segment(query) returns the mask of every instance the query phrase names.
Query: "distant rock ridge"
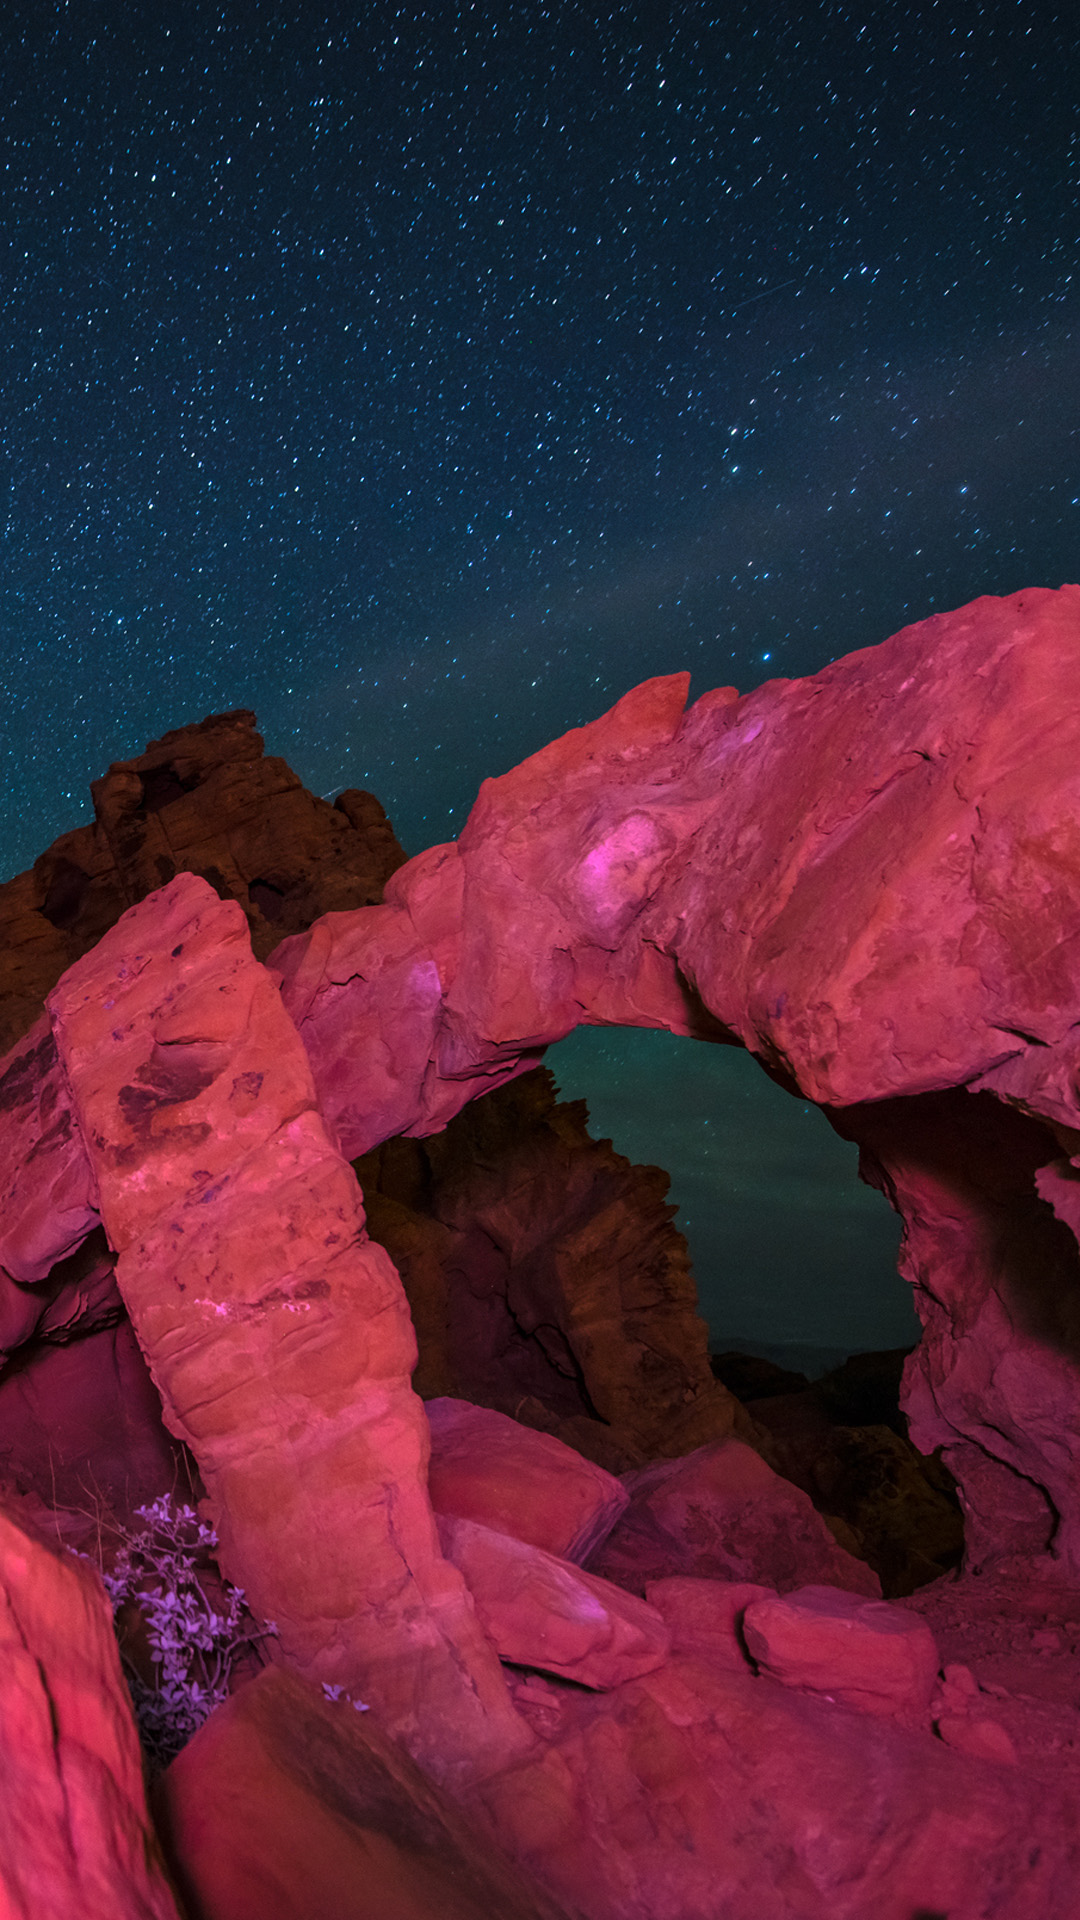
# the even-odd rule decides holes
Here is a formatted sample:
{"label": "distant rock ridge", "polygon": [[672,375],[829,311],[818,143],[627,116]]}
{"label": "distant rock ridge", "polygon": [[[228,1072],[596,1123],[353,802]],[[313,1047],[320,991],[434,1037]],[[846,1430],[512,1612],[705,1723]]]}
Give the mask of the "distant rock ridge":
{"label": "distant rock ridge", "polygon": [[239,710],[168,732],[131,760],[115,762],[91,787],[96,820],[60,836],[26,871],[0,885],[0,1054],[27,1032],[63,971],[92,947],[123,912],[184,870],[200,874],[225,898],[236,899],[245,912],[256,957],[262,960],[285,934],[302,931],[321,914],[380,901],[385,881],[406,859],[374,794],[348,789],[331,805],[309,793],[283,759],[266,756],[251,711]]}

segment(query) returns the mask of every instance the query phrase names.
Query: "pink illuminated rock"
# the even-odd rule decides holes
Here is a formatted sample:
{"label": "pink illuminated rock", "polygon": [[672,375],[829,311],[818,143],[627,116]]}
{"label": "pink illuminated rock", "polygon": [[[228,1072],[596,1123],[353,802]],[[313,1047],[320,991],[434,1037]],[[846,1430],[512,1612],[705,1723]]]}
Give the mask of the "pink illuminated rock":
{"label": "pink illuminated rock", "polygon": [[192,1920],[567,1920],[561,1907],[525,1881],[385,1735],[344,1697],[332,1703],[318,1690],[277,1669],[244,1686],[209,1718],[156,1784],[154,1802],[157,1823]]}
{"label": "pink illuminated rock", "polygon": [[549,1553],[474,1522],[440,1518],[439,1531],[445,1552],[464,1575],[482,1625],[504,1661],[552,1672],[591,1689],[607,1690],[661,1666],[669,1654],[671,1635],[660,1614],[647,1603]]}
{"label": "pink illuminated rock", "polygon": [[605,1538],[627,1505],[629,1496],[619,1480],[549,1434],[534,1431],[497,1412],[451,1398],[438,1398],[425,1403],[432,1436],[428,1492],[437,1515],[474,1521],[522,1540],[565,1560],[582,1561]]}
{"label": "pink illuminated rock", "polygon": [[782,1591],[819,1580],[878,1598],[881,1586],[871,1569],[839,1546],[806,1495],[776,1474],[756,1452],[742,1441],[731,1439],[700,1448],[681,1460],[658,1462],[622,1477],[631,1501],[622,1518],[589,1562],[590,1570],[641,1593],[649,1582],[676,1574],[735,1582],[756,1582]]}
{"label": "pink illuminated rock", "polygon": [[0,1906],[17,1920],[179,1920],[146,1806],[141,1754],[113,1629],[111,1605],[100,1581],[87,1565],[29,1535],[0,1510],[0,1722],[3,1728],[3,1790],[0,1800]]}
{"label": "pink illuminated rock", "polygon": [[702,1662],[675,1655],[665,1666],[609,1695],[565,1700],[562,1730],[535,1758],[479,1785],[468,1799],[522,1866],[590,1920],[855,1920],[981,1920],[1076,1920],[1080,1864],[1080,1804],[1073,1789],[946,1748],[930,1736]]}
{"label": "pink illuminated rock", "polygon": [[50,995],[50,1011],[81,1131],[90,1148],[103,1224],[118,1256],[116,1278],[159,1390],[170,1430],[192,1447],[206,1484],[224,1571],[243,1588],[257,1617],[277,1622],[281,1657],[315,1679],[360,1685],[385,1723],[437,1772],[467,1774],[527,1749],[531,1737],[513,1712],[497,1662],[478,1627],[460,1575],[441,1557],[426,1492],[427,1422],[408,1381],[416,1349],[400,1283],[385,1253],[366,1240],[359,1189],[320,1120],[304,1052],[267,972],[253,959],[243,913],[201,880],[185,874],[125,915]]}
{"label": "pink illuminated rock", "polygon": [[971,1757],[994,1761],[1002,1765],[1015,1766],[1018,1758],[1016,1748],[1009,1734],[999,1721],[986,1716],[949,1713],[939,1716],[934,1723],[939,1738],[949,1747]]}
{"label": "pink illuminated rock", "polygon": [[661,1615],[671,1631],[673,1653],[690,1654],[731,1671],[746,1672],[749,1658],[741,1631],[746,1608],[755,1600],[773,1596],[773,1589],[753,1582],[731,1582],[687,1576],[673,1576],[646,1582],[646,1599]]}
{"label": "pink illuminated rock", "polygon": [[97,1225],[96,1191],[85,1147],[77,1126],[47,1017],[42,1016],[28,1034],[0,1062],[0,1266],[6,1286],[43,1282],[57,1263],[72,1252]]}
{"label": "pink illuminated rock", "polygon": [[868,1601],[830,1587],[809,1585],[788,1594],[759,1598],[746,1607],[742,1625],[744,1640],[760,1671],[786,1685],[801,1688],[884,1718],[895,1718],[915,1724],[925,1721],[940,1662],[932,1631],[917,1616],[882,1601]]}
{"label": "pink illuminated rock", "polygon": [[[431,1133],[483,1087],[511,1077],[580,1022],[663,1026],[680,1033],[737,1038],[865,1147],[867,1170],[895,1198],[909,1224],[904,1259],[928,1333],[906,1383],[918,1445],[951,1449],[962,1481],[977,1452],[1042,1507],[994,1533],[994,1504],[973,1503],[988,1549],[1031,1546],[1032,1521],[1073,1573],[1080,1571],[1080,1372],[1069,1304],[1077,1286],[1080,1176],[1072,1156],[1080,1124],[1080,942],[1074,882],[1080,809],[1080,587],[989,597],[925,621],[798,682],[772,681],[742,698],[723,688],[686,709],[687,674],[644,683],[592,724],[568,734],[483,789],[458,841],[401,867],[373,913],[333,916],[277,949],[271,960],[311,1058],[322,1101],[349,1155],[395,1133]],[[985,1126],[968,1090],[981,1088],[1014,1144],[1005,1217],[995,1206],[992,1167],[981,1162]],[[963,1202],[949,1212],[957,1175]]]}

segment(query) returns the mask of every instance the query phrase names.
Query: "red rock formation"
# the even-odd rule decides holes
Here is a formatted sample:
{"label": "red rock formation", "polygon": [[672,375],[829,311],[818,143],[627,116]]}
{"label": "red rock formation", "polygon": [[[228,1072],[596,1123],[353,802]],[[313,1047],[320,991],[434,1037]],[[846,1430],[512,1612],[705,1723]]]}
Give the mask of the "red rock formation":
{"label": "red rock formation", "polygon": [[262,1674],[204,1725],[155,1786],[155,1811],[191,1920],[570,1920],[560,1905],[527,1884],[391,1741],[344,1697],[331,1704],[316,1689],[279,1670]]}
{"label": "red rock formation", "polygon": [[126,1317],[117,1325],[103,1328],[65,1344],[34,1343],[23,1350],[0,1377],[0,1472],[50,1505],[98,1521],[130,1524],[136,1508],[167,1493],[190,1499],[190,1463],[162,1424],[160,1398]]}
{"label": "red rock formation", "polygon": [[472,1771],[529,1745],[457,1573],[440,1556],[425,1484],[428,1426],[408,1381],[416,1350],[402,1290],[386,1254],[366,1239],[359,1189],[319,1118],[306,1057],[269,977],[252,955],[243,914],[202,881],[185,874],[128,914],[62,980],[49,1001],[62,1066],[89,1153],[103,1225],[117,1256],[116,1280],[163,1399],[168,1426],[192,1448],[206,1485],[224,1572],[245,1590],[255,1615],[278,1623],[281,1653],[305,1674],[364,1687],[385,1721],[437,1772]]}
{"label": "red rock formation", "polygon": [[[689,1034],[736,1037],[867,1146],[908,1221],[906,1260],[927,1329],[905,1389],[919,1445],[943,1444],[995,1552],[1039,1542],[1080,1572],[1080,1336],[1076,1323],[1080,1029],[1075,887],[1080,711],[1080,587],[991,598],[921,623],[802,682],[771,682],[742,699],[722,689],[684,712],[688,676],[646,682],[609,712],[483,788],[458,844],[430,850],[394,875],[381,908],[322,921],[273,955],[286,1003],[306,1042],[322,1102],[350,1155],[395,1133],[431,1133],[486,1085],[511,1078],[581,1021],[654,1025]],[[1013,1143],[1017,1170],[1003,1211],[977,1165],[984,1139],[994,1167]],[[880,1102],[894,1103],[888,1139],[874,1118]],[[971,1161],[954,1207],[958,1157]]]}
{"label": "red rock formation", "polygon": [[426,1398],[446,1394],[500,1408],[534,1424],[546,1414],[565,1440],[620,1470],[657,1455],[682,1453],[741,1425],[741,1408],[711,1375],[706,1325],[700,1316],[687,1247],[666,1204],[667,1177],[659,1168],[634,1167],[607,1142],[589,1139],[584,1103],[558,1103],[550,1074],[540,1068],[474,1101],[437,1134],[423,1141],[397,1138],[356,1161],[372,1236],[386,1247],[402,1275],[419,1341],[416,1389]]}
{"label": "red rock formation", "polygon": [[742,1623],[742,1636],[759,1672],[790,1685],[885,1718],[893,1718],[914,1726],[925,1724],[939,1666],[939,1654],[932,1633],[922,1620],[886,1602],[856,1598],[832,1587],[810,1585],[785,1594],[760,1597],[747,1604]]}
{"label": "red rock formation", "polygon": [[[677,1452],[729,1431],[740,1410],[712,1381],[685,1244],[671,1223],[660,1169],[636,1169],[586,1133],[583,1109],[557,1105],[544,1074],[463,1115],[429,1148],[392,1142],[361,1169],[375,1215],[372,1231],[401,1269],[420,1342],[417,1391],[448,1392],[512,1408],[533,1423],[565,1424],[566,1439],[619,1470],[657,1452]],[[403,856],[374,797],[350,790],[330,806],[306,792],[282,761],[265,758],[250,714],[237,712],[176,731],[111,770],[93,789],[97,822],[63,837],[25,874],[0,889],[0,1042],[21,1032],[65,969],[168,873],[188,866],[244,908],[256,954],[321,913],[375,901]],[[91,1180],[46,1021],[15,1045],[0,1079],[0,1351],[88,1332],[123,1312],[99,1235],[78,1246],[97,1219]]]}
{"label": "red rock formation", "polygon": [[676,1575],[646,1582],[646,1598],[661,1614],[672,1633],[672,1651],[702,1658],[709,1665],[746,1674],[749,1656],[742,1635],[742,1622],[747,1606],[754,1600],[772,1595],[773,1589],[757,1583],[717,1580],[692,1576]]}
{"label": "red rock formation", "polygon": [[440,1517],[438,1524],[443,1550],[464,1575],[481,1623],[503,1661],[556,1674],[587,1688],[605,1691],[662,1666],[670,1651],[671,1635],[661,1615],[645,1601],[532,1544],[472,1521]]}
{"label": "red rock formation", "polygon": [[770,1680],[720,1670],[679,1655],[657,1671],[610,1694],[588,1697],[563,1689],[554,1737],[536,1758],[481,1784],[469,1800],[507,1847],[551,1892],[601,1920],[892,1920],[949,1915],[951,1920],[1075,1920],[1080,1879],[1080,1802],[1075,1788],[1028,1777],[872,1717],[799,1694]]}
{"label": "red rock formation", "polygon": [[588,1561],[590,1569],[641,1594],[649,1582],[679,1575],[762,1583],[782,1591],[819,1581],[880,1598],[880,1583],[870,1568],[839,1545],[806,1494],[778,1475],[746,1442],[732,1438],[697,1449],[685,1458],[655,1463],[623,1476],[631,1500],[624,1513]]}
{"label": "red rock formation", "polygon": [[240,710],[168,733],[132,760],[116,763],[91,787],[96,821],[61,836],[27,871],[0,886],[0,1053],[26,1032],[61,973],[94,944],[125,910],[185,869],[203,875],[223,897],[235,898],[244,908],[259,959],[287,932],[299,931],[323,912],[356,907],[380,899],[384,882],[405,859],[376,798],[350,789],[331,805],[307,792],[283,760],[265,756],[253,713]]}
{"label": "red rock formation", "polygon": [[0,1511],[0,1721],[3,1727],[3,1792],[0,1800],[0,1901],[5,1915],[47,1920],[180,1920],[149,1819],[138,1740],[113,1629],[111,1605],[100,1581],[87,1565],[49,1547]]}
{"label": "red rock formation", "polygon": [[629,1496],[619,1480],[549,1434],[532,1431],[500,1413],[455,1399],[443,1398],[428,1401],[426,1408],[431,1434],[428,1486],[434,1513],[448,1518],[470,1520],[506,1533],[564,1559],[580,1562],[604,1539],[628,1504]]}

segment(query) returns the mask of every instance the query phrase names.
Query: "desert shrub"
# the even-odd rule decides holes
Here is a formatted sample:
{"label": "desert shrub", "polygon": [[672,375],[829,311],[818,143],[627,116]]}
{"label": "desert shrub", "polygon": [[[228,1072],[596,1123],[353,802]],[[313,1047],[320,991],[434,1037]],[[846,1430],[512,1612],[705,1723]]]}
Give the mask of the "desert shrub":
{"label": "desert shrub", "polygon": [[270,1622],[259,1633],[246,1611],[244,1590],[218,1578],[212,1583],[222,1587],[224,1610],[217,1610],[204,1588],[218,1536],[189,1505],[175,1506],[167,1494],[135,1511],[143,1524],[138,1530],[118,1527],[119,1547],[109,1568],[99,1555],[99,1569],[117,1617],[132,1604],[141,1616],[153,1670],[153,1680],[146,1679],[145,1664],[130,1657],[120,1632],[121,1654],[143,1749],[152,1773],[163,1769],[228,1693],[230,1674],[239,1649],[277,1630]]}

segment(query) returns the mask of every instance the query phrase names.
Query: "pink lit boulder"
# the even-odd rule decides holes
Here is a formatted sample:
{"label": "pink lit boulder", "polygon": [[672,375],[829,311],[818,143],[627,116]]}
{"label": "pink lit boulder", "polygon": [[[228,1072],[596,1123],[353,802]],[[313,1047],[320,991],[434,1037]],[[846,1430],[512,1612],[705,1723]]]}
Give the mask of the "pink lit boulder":
{"label": "pink lit boulder", "polygon": [[773,1596],[772,1588],[751,1582],[733,1582],[685,1576],[674,1576],[646,1583],[646,1599],[661,1615],[671,1631],[673,1652],[693,1655],[713,1665],[732,1671],[747,1672],[749,1660],[741,1629],[746,1610],[752,1602]]}
{"label": "pink lit boulder", "polygon": [[827,1582],[877,1599],[881,1586],[871,1568],[841,1548],[805,1494],[776,1474],[750,1445],[730,1438],[701,1448],[681,1459],[657,1462],[622,1477],[631,1499],[626,1512],[589,1563],[591,1571],[641,1594],[648,1582],[674,1575],[691,1575],[729,1581],[755,1582],[783,1591],[812,1582]]}
{"label": "pink lit boulder", "polygon": [[113,1628],[111,1607],[102,1584],[89,1567],[24,1530],[0,1510],[0,1715],[3,1787],[0,1796],[0,1912],[14,1920],[180,1920],[146,1807],[141,1754]]}
{"label": "pink lit boulder", "polygon": [[563,1910],[506,1863],[487,1839],[474,1833],[452,1804],[375,1724],[344,1698],[331,1702],[315,1687],[282,1670],[267,1670],[217,1709],[159,1780],[154,1795],[157,1821],[191,1920],[566,1920]]}
{"label": "pink lit boulder", "polygon": [[463,1575],[481,1624],[505,1662],[539,1668],[597,1691],[608,1690],[660,1667],[669,1655],[671,1635],[660,1613],[644,1601],[536,1547],[468,1520],[439,1520],[439,1534],[444,1553]]}
{"label": "pink lit boulder", "polygon": [[444,1396],[425,1403],[432,1436],[428,1486],[434,1512],[447,1517],[474,1521],[523,1541],[565,1560],[581,1562],[602,1542],[628,1504],[629,1496],[618,1479],[550,1434],[528,1428],[502,1413]]}
{"label": "pink lit boulder", "polygon": [[883,1718],[895,1718],[911,1724],[925,1723],[940,1661],[933,1633],[918,1616],[880,1600],[866,1600],[828,1586],[810,1585],[787,1594],[762,1597],[747,1606],[743,1620],[744,1641],[760,1672],[782,1682]]}

